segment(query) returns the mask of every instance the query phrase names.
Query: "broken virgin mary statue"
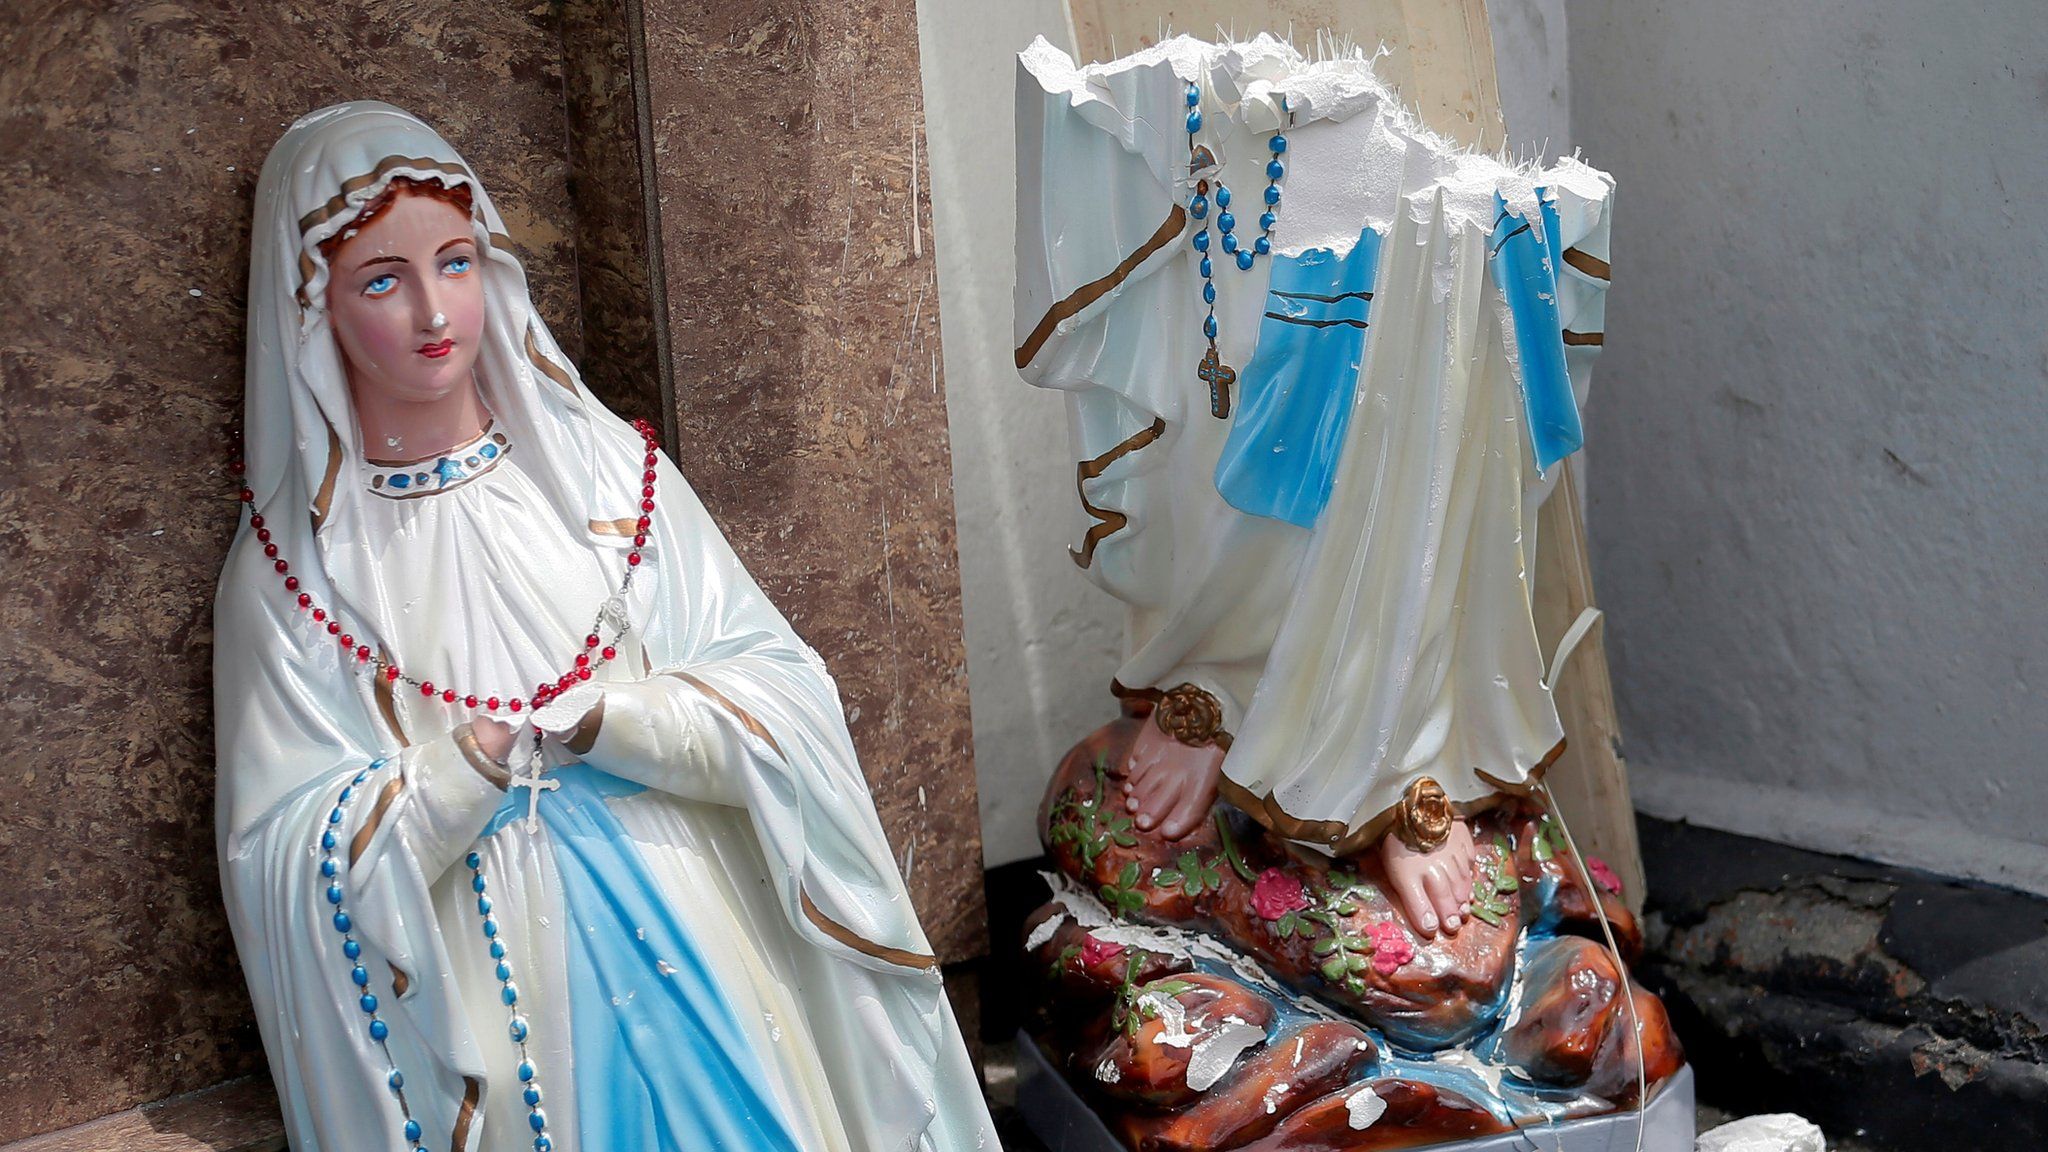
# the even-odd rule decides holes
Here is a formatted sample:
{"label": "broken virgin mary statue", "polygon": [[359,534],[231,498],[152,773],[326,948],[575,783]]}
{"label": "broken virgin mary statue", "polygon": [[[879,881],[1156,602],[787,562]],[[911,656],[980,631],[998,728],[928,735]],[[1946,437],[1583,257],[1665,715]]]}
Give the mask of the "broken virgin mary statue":
{"label": "broken virgin mary statue", "polygon": [[755,585],[647,426],[627,425],[590,394],[534,309],[520,263],[477,173],[427,125],[394,107],[365,101],[324,108],[294,123],[270,153],[256,191],[247,337],[245,512],[217,598],[218,838],[225,899],[293,1148],[319,1150],[942,1152],[995,1146],[992,1129],[933,958],[890,855],[826,668]]}
{"label": "broken virgin mary statue", "polygon": [[1602,339],[1611,179],[1583,163],[1515,164],[1460,148],[1426,130],[1354,51],[1311,60],[1264,36],[1221,46],[1181,37],[1115,62],[1081,67],[1041,39],[1019,58],[1017,367],[1029,383],[1066,394],[1083,515],[1072,557],[1085,576],[1127,605],[1127,650],[1112,686],[1122,715],[1080,742],[1057,770],[1040,815],[1054,898],[1028,920],[1026,946],[1051,979],[1027,1049],[1061,1088],[1032,1095],[1094,1110],[1112,1140],[1136,1149],[1379,1149],[1506,1138],[1517,1129],[1553,1128],[1567,1149],[1642,1125],[1650,1149],[1691,1149],[1690,1078],[1660,1003],[1628,980],[1640,933],[1610,868],[1579,854],[1544,798],[1543,774],[1564,746],[1549,684],[1568,651],[1543,652],[1531,612],[1538,509],[1580,443],[1591,361]]}

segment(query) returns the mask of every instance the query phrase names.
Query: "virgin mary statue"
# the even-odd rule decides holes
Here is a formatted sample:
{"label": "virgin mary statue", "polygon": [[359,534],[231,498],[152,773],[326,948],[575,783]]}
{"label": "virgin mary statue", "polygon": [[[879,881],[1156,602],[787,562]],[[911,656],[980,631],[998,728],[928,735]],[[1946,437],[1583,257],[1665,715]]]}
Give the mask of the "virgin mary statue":
{"label": "virgin mary statue", "polygon": [[996,1144],[930,949],[892,862],[826,669],[751,580],[670,460],[590,395],[538,316],[489,196],[455,150],[418,119],[382,103],[326,107],[294,123],[269,155],[257,187],[247,336],[245,518],[226,563],[217,600],[218,842],[227,907],[294,1149],[361,1152],[365,1149],[952,1151]]}

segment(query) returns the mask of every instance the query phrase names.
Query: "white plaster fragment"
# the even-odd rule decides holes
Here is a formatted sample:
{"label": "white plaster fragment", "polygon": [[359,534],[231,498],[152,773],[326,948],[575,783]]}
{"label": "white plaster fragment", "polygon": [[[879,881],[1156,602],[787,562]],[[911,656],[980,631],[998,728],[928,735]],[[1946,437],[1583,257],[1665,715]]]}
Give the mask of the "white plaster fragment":
{"label": "white plaster fragment", "polygon": [[1698,1152],[1826,1152],[1825,1137],[1820,1129],[1797,1115],[1786,1113],[1749,1116],[1717,1127],[1699,1136],[1696,1147]]}
{"label": "white plaster fragment", "polygon": [[1224,1075],[1244,1051],[1263,1041],[1265,1037],[1264,1029],[1231,1016],[1219,1029],[1196,1045],[1189,1061],[1186,1078],[1189,1087],[1197,1091],[1206,1091]]}
{"label": "white plaster fragment", "polygon": [[1291,1086],[1288,1082],[1279,1082],[1269,1087],[1262,1097],[1262,1102],[1265,1113],[1269,1115],[1274,1114],[1280,1101]]}
{"label": "white plaster fragment", "polygon": [[1067,921],[1069,916],[1062,911],[1050,917],[1033,930],[1024,943],[1025,952],[1034,951],[1050,940]]}
{"label": "white plaster fragment", "polygon": [[1387,1103],[1369,1084],[1362,1086],[1346,1099],[1349,1128],[1353,1130],[1367,1129],[1387,1111]]}

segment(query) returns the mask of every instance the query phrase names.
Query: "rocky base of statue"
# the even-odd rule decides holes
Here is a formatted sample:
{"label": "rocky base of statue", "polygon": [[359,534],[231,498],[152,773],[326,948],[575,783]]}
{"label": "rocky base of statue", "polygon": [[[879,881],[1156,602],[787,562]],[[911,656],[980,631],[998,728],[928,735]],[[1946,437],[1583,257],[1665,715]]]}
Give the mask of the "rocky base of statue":
{"label": "rocky base of statue", "polygon": [[1217,803],[1208,822],[1176,842],[1139,829],[1119,801],[1123,769],[1144,718],[1129,714],[1093,732],[1067,755],[1049,788],[1039,823],[1055,895],[1026,921],[1026,948],[1046,978],[1030,1031],[1035,1043],[1124,1145],[1138,1151],[1244,1149],[1303,1152],[1405,1148],[1466,1141],[1635,1108],[1681,1069],[1684,1057],[1660,1001],[1628,981],[1600,923],[1603,914],[1620,953],[1632,960],[1641,943],[1639,927],[1597,860],[1587,862],[1595,884],[1590,892],[1556,822],[1530,804],[1515,800],[1477,818],[1471,918],[1454,934],[1419,933],[1392,899],[1375,851],[1335,860],[1289,845],[1227,804]]}

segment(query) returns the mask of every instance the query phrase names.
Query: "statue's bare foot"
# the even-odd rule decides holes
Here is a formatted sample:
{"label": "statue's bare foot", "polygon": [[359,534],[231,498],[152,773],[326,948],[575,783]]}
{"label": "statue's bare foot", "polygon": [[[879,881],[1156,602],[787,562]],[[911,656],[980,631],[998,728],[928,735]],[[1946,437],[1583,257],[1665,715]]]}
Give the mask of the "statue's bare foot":
{"label": "statue's bare foot", "polygon": [[1127,810],[1133,814],[1138,830],[1149,833],[1156,828],[1165,839],[1178,840],[1202,824],[1215,800],[1224,750],[1216,745],[1187,746],[1149,721],[1144,725],[1131,750],[1123,786]]}
{"label": "statue's bare foot", "polygon": [[1477,859],[1476,847],[1469,823],[1456,819],[1445,842],[1426,852],[1416,851],[1391,831],[1382,839],[1380,852],[1391,886],[1411,924],[1423,934],[1434,935],[1440,929],[1454,935],[1469,914]]}

